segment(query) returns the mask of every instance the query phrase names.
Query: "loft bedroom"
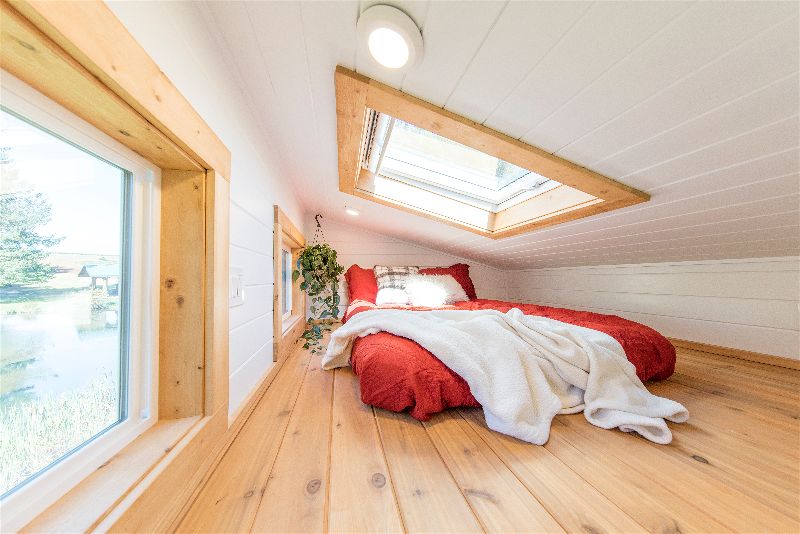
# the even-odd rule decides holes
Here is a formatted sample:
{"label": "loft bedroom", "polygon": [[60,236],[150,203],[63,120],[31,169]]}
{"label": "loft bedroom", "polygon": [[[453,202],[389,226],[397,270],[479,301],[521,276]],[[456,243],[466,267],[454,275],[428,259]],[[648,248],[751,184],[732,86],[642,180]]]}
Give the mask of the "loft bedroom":
{"label": "loft bedroom", "polygon": [[797,2],[369,1],[0,1],[0,532],[797,532],[800,528],[800,81],[800,34]]}

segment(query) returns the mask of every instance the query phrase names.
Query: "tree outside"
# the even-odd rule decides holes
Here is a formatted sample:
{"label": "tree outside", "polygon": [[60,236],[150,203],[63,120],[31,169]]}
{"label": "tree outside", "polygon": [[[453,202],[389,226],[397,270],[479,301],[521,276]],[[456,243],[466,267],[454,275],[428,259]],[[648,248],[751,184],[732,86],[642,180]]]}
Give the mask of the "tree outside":
{"label": "tree outside", "polygon": [[48,282],[54,276],[55,268],[47,262],[48,250],[61,242],[63,238],[40,233],[39,229],[51,220],[52,207],[43,194],[27,187],[20,178],[18,169],[11,155],[11,149],[3,146],[0,150],[0,226],[0,287]]}

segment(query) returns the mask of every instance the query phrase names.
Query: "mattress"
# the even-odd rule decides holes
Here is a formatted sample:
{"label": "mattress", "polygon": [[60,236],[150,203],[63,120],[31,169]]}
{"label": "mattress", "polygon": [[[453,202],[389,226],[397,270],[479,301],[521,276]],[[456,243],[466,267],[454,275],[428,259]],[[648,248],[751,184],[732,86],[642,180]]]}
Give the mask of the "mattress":
{"label": "mattress", "polygon": [[[464,380],[448,368],[431,353],[411,340],[383,332],[356,339],[353,347],[350,364],[360,381],[362,402],[395,412],[407,411],[417,420],[427,420],[434,414],[451,407],[479,407]],[[505,312],[515,307],[530,315],[537,315],[604,332],[618,341],[623,348],[629,361],[635,366],[638,377],[643,381],[667,379],[674,371],[676,350],[666,338],[650,327],[616,316],[560,308],[483,299],[476,299],[441,308],[468,310],[492,309]],[[391,308],[423,311],[431,308],[415,308],[404,306],[378,306],[366,301],[356,300],[348,307],[344,321],[356,314],[372,309]]]}

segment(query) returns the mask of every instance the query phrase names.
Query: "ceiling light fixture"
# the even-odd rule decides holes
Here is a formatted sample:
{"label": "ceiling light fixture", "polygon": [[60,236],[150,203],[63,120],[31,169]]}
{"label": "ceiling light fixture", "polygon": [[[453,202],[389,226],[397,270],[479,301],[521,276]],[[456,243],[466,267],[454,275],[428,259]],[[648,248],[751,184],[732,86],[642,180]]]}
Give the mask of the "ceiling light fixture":
{"label": "ceiling light fixture", "polygon": [[365,10],[358,19],[357,28],[358,37],[362,47],[365,47],[374,60],[383,66],[392,69],[411,68],[422,58],[423,46],[422,36],[419,29],[411,18],[401,10],[387,5],[376,5]]}
{"label": "ceiling light fixture", "polygon": [[345,210],[346,213],[351,216],[357,216],[359,215],[359,211],[349,207],[346,207]]}

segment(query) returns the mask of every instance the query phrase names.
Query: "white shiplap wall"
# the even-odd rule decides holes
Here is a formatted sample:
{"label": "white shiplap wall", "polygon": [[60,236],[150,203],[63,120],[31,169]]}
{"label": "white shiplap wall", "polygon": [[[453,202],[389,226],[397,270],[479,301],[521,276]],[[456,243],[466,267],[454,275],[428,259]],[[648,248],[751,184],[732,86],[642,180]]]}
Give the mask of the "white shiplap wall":
{"label": "white shiplap wall", "polygon": [[[470,274],[479,298],[485,298],[506,300],[508,296],[507,285],[507,272],[472,261],[377,233],[366,231],[361,228],[323,219],[323,228],[326,241],[336,250],[339,263],[347,269],[353,264],[357,264],[364,268],[370,268],[376,265],[392,265],[447,266],[457,263],[465,263],[470,265]],[[306,234],[309,241],[313,239],[315,224],[312,216],[306,222]],[[342,297],[341,308],[346,310],[347,300],[347,292],[343,279],[339,290]]]}
{"label": "white shiplap wall", "polygon": [[779,257],[773,258],[602,266],[548,268],[510,272],[510,291],[516,301],[572,308],[617,315],[646,324],[671,337],[798,359],[800,354],[798,309],[800,305],[800,257]]}
{"label": "white shiplap wall", "polygon": [[273,204],[279,204],[290,217],[297,221],[302,220],[302,211],[288,181],[278,151],[263,151],[261,128],[243,96],[238,72],[224,59],[217,45],[214,24],[208,25],[194,5],[186,2],[108,2],[109,6],[231,151],[232,161],[230,220],[230,265],[244,269],[245,304],[230,309],[230,383],[229,410],[233,414],[261,381],[272,365],[272,250]]}

